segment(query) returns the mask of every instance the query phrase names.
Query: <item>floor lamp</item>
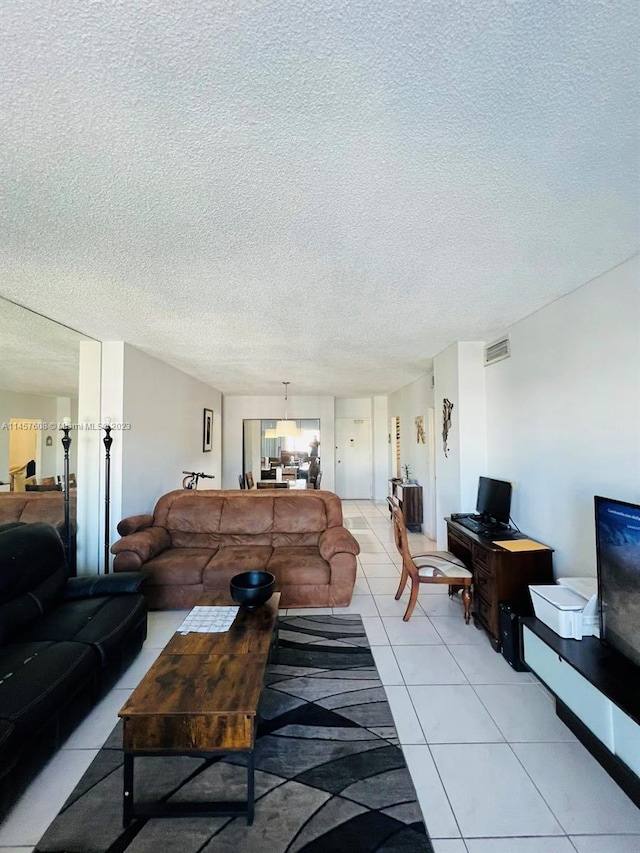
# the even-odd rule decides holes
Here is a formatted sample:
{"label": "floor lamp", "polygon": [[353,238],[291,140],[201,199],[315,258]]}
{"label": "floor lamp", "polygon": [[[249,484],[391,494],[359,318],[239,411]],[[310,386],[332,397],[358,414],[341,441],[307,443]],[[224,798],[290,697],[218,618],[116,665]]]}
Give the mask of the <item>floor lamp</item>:
{"label": "floor lamp", "polygon": [[61,440],[64,451],[64,466],[63,470],[64,480],[63,486],[64,492],[64,545],[66,553],[68,567],[70,571],[74,568],[72,560],[71,547],[70,503],[69,462],[69,451],[72,441],[70,436],[71,424],[70,418],[67,417],[63,419],[61,430],[64,434]]}
{"label": "floor lamp", "polygon": [[104,539],[104,573],[109,574],[109,556],[110,534],[110,452],[113,439],[110,434],[112,429],[108,418],[103,427],[105,431],[105,435],[103,439],[106,454],[105,457],[105,516]]}

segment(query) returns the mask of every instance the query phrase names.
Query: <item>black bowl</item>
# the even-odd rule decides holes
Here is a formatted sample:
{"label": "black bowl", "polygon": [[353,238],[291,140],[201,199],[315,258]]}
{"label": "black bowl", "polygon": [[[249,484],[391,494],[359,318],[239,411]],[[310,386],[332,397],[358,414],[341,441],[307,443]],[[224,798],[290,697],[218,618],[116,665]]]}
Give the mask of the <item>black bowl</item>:
{"label": "black bowl", "polygon": [[230,582],[230,592],[234,601],[248,610],[252,610],[262,605],[273,595],[275,578],[272,573],[261,571],[247,571],[233,577]]}

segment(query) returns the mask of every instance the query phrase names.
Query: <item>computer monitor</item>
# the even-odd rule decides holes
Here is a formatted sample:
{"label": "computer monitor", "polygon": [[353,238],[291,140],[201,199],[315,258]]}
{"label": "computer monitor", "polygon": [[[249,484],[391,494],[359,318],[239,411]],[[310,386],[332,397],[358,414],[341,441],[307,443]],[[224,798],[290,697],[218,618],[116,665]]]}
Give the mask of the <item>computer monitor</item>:
{"label": "computer monitor", "polygon": [[484,524],[509,524],[512,486],[509,482],[481,476],[479,478],[476,511]]}

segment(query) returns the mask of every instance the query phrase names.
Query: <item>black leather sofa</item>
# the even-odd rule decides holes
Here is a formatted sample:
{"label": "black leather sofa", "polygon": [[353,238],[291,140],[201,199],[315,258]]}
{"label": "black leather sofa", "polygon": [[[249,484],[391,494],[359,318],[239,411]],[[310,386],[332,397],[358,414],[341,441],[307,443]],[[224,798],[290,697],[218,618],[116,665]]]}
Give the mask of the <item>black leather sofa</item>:
{"label": "black leather sofa", "polygon": [[140,572],[130,572],[103,576],[69,577],[61,538],[52,526],[43,523],[15,524],[0,525],[0,818],[5,814],[46,759],[53,753],[142,646],[147,632],[147,603],[141,591],[145,578]]}

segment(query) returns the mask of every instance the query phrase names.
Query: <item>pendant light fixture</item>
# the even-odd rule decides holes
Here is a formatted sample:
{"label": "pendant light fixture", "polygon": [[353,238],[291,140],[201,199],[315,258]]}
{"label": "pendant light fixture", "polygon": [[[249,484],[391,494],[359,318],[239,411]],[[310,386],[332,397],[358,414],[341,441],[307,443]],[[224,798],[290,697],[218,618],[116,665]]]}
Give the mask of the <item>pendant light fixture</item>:
{"label": "pendant light fixture", "polygon": [[288,388],[289,382],[285,382],[281,383],[285,386],[285,419],[277,421],[275,432],[277,437],[300,437],[300,431],[295,420],[289,420],[287,414]]}

